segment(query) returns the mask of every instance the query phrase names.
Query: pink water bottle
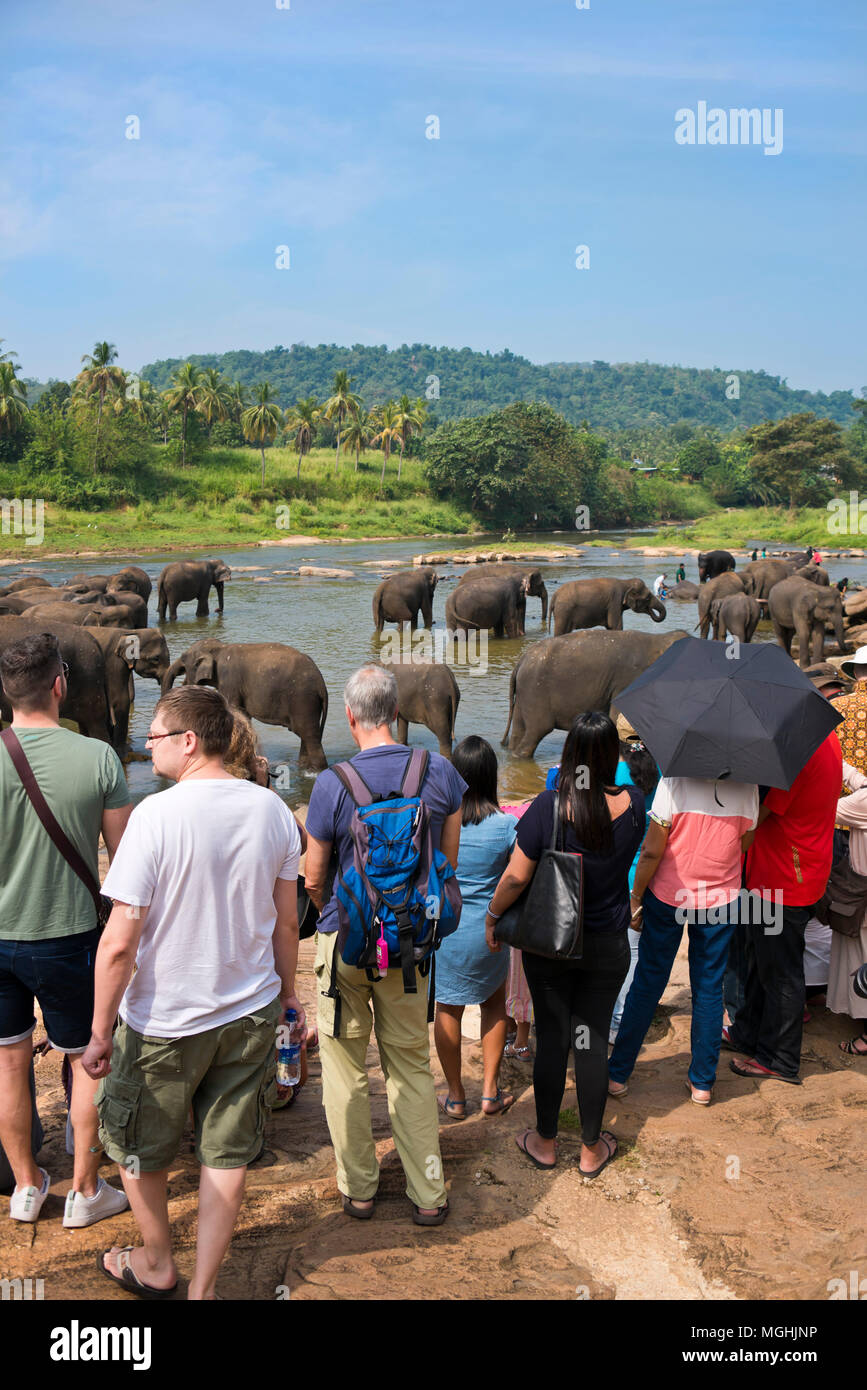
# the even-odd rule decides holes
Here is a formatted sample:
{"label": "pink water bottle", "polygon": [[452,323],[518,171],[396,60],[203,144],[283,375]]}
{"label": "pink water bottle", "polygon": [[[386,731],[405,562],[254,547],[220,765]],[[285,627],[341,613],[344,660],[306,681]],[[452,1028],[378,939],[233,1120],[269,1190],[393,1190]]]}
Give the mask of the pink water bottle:
{"label": "pink water bottle", "polygon": [[384,924],[380,920],[380,935],[376,946],[377,968],[381,976],[386,976],[388,968],[388,945],[384,935]]}

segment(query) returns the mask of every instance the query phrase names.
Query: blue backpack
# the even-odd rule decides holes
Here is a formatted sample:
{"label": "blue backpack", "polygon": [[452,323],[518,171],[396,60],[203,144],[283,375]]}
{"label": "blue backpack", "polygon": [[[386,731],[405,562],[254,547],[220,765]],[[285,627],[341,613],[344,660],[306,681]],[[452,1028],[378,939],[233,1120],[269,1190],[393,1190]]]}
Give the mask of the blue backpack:
{"label": "blue backpack", "polygon": [[[399,790],[376,797],[351,762],[339,763],[332,768],[355,804],[349,828],[353,846],[352,866],[338,873],[335,889],[338,918],[337,946],[332,972],[330,997],[340,997],[336,987],[337,952],[346,964],[367,970],[368,979],[375,983],[381,978],[377,968],[377,942],[383,937],[388,947],[388,963],[401,968],[405,993],[417,993],[416,968],[423,976],[431,972],[435,952],[443,939],[457,929],[463,903],[454,870],[442,851],[432,847],[429,810],[419,794],[430,762],[427,750],[415,749],[410,753]],[[335,1037],[339,1031],[339,1009],[335,1009]],[[430,1006],[435,1000],[431,978]]]}

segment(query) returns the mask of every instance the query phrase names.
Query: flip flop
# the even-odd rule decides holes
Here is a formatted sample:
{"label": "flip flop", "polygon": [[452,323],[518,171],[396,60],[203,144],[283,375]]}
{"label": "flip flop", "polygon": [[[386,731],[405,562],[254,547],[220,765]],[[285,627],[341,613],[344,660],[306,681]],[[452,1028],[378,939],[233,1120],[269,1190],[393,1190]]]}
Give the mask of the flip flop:
{"label": "flip flop", "polygon": [[[597,1168],[589,1172],[581,1168],[579,1160],[578,1167],[579,1173],[584,1177],[590,1179],[595,1179],[616,1155],[618,1151],[618,1146],[616,1138],[611,1132],[603,1131],[599,1137],[604,1140],[609,1151],[607,1156]],[[613,1149],[609,1147],[608,1140],[613,1140],[614,1145]]]}
{"label": "flip flop", "polygon": [[[96,1260],[98,1269],[109,1279],[124,1289],[144,1299],[159,1300],[172,1297],[178,1288],[177,1280],[170,1288],[162,1289],[147,1285],[141,1281],[132,1269],[129,1259],[130,1252],[137,1247],[130,1246],[114,1251],[110,1249],[97,1253]],[[117,1254],[123,1276],[118,1276],[112,1273],[104,1266],[104,1255]]]}
{"label": "flip flop", "polygon": [[[466,1100],[462,1102],[453,1101],[447,1096],[440,1096],[438,1099],[440,1108],[447,1117],[456,1121],[464,1121],[467,1117],[467,1104]],[[454,1113],[450,1107],[463,1107],[463,1114]]]}
{"label": "flip flop", "polygon": [[[518,1147],[533,1164],[537,1168],[544,1171],[548,1171],[556,1167],[556,1159],[554,1163],[546,1163],[539,1160],[529,1151],[526,1145],[526,1141],[527,1137],[531,1131],[527,1130],[521,1135],[516,1137],[515,1141]],[[525,1142],[521,1143],[522,1137]]]}
{"label": "flip flop", "polygon": [[625,1097],[628,1092],[629,1087],[629,1083],[614,1083],[621,1085],[621,1089],[617,1091],[612,1091],[610,1082],[609,1081],[608,1090],[608,1094],[611,1098],[618,1099]]}
{"label": "flip flop", "polygon": [[490,1117],[503,1114],[515,1103],[515,1099],[514,1095],[510,1096],[507,1102],[503,1102],[503,1094],[502,1090],[499,1086],[495,1097],[481,1096],[482,1102],[487,1101],[494,1103],[500,1102],[500,1108],[493,1111],[483,1111],[482,1113]]}
{"label": "flip flop", "polygon": [[739,1066],[735,1058],[730,1063],[730,1069],[736,1074],[742,1077],[755,1080],[770,1079],[776,1079],[787,1083],[799,1086],[803,1084],[802,1079],[795,1077],[788,1077],[771,1070],[752,1060],[749,1064],[757,1069],[755,1071],[749,1070],[745,1067]]}

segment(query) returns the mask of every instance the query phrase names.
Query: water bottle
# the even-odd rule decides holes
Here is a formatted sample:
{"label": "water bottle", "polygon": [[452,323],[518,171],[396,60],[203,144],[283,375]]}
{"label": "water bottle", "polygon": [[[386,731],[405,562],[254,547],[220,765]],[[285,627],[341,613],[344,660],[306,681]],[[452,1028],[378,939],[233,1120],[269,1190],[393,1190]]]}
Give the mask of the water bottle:
{"label": "water bottle", "polygon": [[300,1080],[300,1061],[301,1045],[300,1038],[301,1030],[295,1009],[289,1007],[285,1013],[284,1023],[278,1028],[277,1039],[277,1056],[276,1079],[278,1086],[285,1087],[297,1086]]}
{"label": "water bottle", "polygon": [[388,945],[384,935],[384,923],[380,922],[380,936],[376,944],[376,949],[377,967],[379,974],[383,977],[387,974],[388,966]]}

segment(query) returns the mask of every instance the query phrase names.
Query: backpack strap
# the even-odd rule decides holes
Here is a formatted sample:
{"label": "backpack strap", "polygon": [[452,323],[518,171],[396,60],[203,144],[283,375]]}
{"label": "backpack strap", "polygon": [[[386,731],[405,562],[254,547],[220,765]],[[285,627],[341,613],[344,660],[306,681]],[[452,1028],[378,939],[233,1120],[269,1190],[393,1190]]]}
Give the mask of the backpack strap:
{"label": "backpack strap", "polygon": [[351,761],[345,761],[332,766],[331,770],[335,773],[345,789],[358,808],[373,804],[377,799]]}
{"label": "backpack strap", "polygon": [[342,1009],[342,997],[337,985],[337,970],[339,951],[335,932],[335,947],[332,960],[330,975],[330,988],[326,991],[322,991],[324,997],[335,999],[333,1030],[332,1037],[339,1038]]}
{"label": "backpack strap", "polygon": [[400,793],[407,797],[415,797],[419,795],[428,770],[429,760],[429,754],[427,750],[418,748],[412,748],[400,786]]}

